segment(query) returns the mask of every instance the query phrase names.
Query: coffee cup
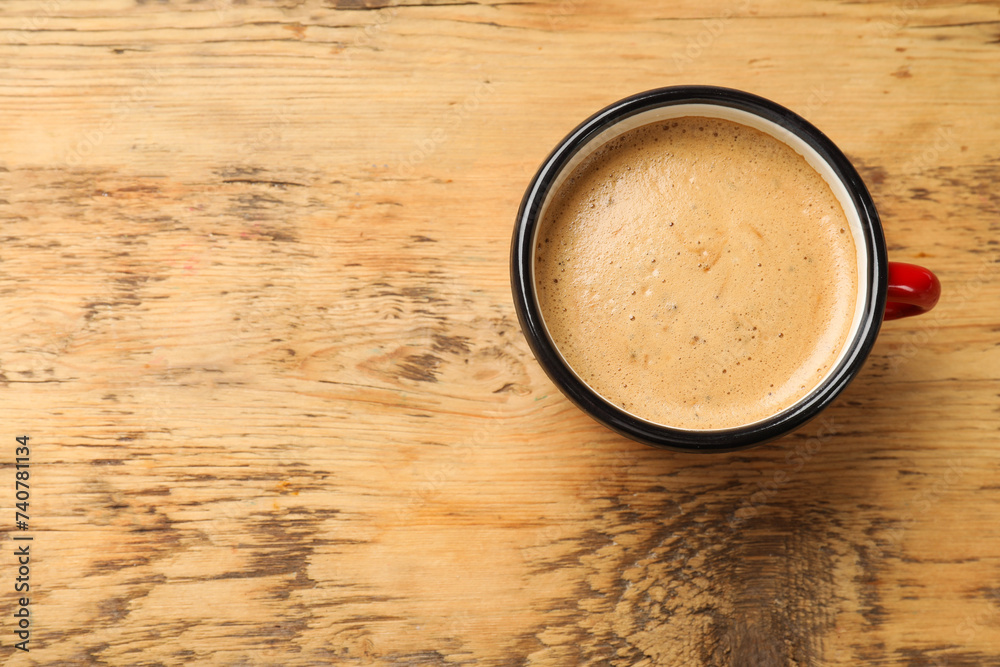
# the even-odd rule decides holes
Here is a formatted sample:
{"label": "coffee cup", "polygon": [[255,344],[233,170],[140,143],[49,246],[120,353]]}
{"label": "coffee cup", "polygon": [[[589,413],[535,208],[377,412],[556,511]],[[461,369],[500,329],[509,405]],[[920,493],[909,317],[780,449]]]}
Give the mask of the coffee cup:
{"label": "coffee cup", "polygon": [[529,184],[518,212],[511,249],[512,292],[521,328],[540,366],[567,398],[600,423],[638,442],[679,451],[722,452],[750,447],[787,434],[817,416],[858,376],[884,321],[924,313],[937,303],[941,286],[933,273],[919,266],[888,261],[882,228],[872,198],[856,170],[831,140],[803,118],[776,103],[742,91],[710,86],[678,86],[647,91],[616,102],[587,119],[557,145]]}

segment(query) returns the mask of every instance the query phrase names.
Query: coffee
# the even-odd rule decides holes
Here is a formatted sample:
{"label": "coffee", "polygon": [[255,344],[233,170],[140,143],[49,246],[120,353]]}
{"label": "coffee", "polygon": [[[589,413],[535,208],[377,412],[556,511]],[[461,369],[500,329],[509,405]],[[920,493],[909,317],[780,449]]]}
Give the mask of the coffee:
{"label": "coffee", "polygon": [[687,116],[632,129],[596,151],[576,168],[548,205],[538,231],[534,265],[536,290],[542,315],[552,341],[575,373],[605,400],[646,421],[682,429],[718,429],[746,425],[779,413],[808,394],[831,370],[849,337],[859,289],[855,242],[841,206],[822,177],[796,151],[764,132],[727,120]]}

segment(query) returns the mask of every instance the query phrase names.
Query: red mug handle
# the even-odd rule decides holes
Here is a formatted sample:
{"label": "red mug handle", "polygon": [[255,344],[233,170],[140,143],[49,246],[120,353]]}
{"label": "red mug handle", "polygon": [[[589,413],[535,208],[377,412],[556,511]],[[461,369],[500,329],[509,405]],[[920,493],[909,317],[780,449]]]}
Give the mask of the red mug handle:
{"label": "red mug handle", "polygon": [[932,309],[939,300],[941,288],[938,278],[928,269],[913,264],[889,262],[888,273],[888,299],[883,320],[890,320],[922,314]]}

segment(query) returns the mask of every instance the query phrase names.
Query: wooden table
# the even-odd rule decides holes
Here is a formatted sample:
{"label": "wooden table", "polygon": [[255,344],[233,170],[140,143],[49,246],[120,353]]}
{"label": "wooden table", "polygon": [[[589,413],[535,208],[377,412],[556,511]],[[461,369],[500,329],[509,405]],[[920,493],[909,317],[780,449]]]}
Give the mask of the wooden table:
{"label": "wooden table", "polygon": [[[446,0],[5,0],[0,7],[0,216],[0,365],[3,457],[0,660],[9,665],[953,665],[1000,665],[1000,148],[1000,9],[995,5],[915,0],[869,4],[730,2],[450,2]],[[519,332],[509,291],[507,257],[515,211],[529,178],[553,145],[584,117],[619,98],[651,87],[696,82],[738,87],[766,96],[806,116],[842,146],[863,173],[883,216],[892,259],[930,265],[941,277],[945,295],[933,315],[887,324],[865,370],[818,422],[778,442],[733,455],[695,456],[654,450],[614,435],[572,407],[544,376]],[[15,528],[15,437],[30,435],[28,530]],[[29,653],[16,650],[18,549],[30,552]]]}

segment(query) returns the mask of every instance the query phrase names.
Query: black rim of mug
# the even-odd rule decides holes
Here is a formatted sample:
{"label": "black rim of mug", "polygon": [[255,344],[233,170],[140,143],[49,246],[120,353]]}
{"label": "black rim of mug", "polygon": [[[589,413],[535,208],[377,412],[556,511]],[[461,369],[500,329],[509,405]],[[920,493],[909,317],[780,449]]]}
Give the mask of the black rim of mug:
{"label": "black rim of mug", "polygon": [[[568,134],[544,161],[528,187],[520,205],[511,247],[511,281],[515,307],[521,328],[537,361],[563,394],[587,414],[615,432],[647,445],[679,451],[720,452],[739,450],[766,442],[798,429],[828,406],[860,371],[878,336],[885,308],[887,289],[887,253],[882,229],[872,198],[857,171],[839,148],[812,124],[779,104],[750,93],[722,87],[685,85],[654,89],[625,98],[596,113]],[[708,104],[742,110],[773,122],[807,143],[828,163],[847,190],[860,218],[867,257],[868,293],[860,326],[843,360],[824,382],[804,399],[779,414],[750,425],[718,430],[691,430],[674,428],[641,420],[610,403],[584,384],[563,360],[546,333],[534,289],[532,252],[540,209],[555,179],[575,154],[606,129],[632,116],[657,108],[680,104]]]}

